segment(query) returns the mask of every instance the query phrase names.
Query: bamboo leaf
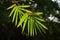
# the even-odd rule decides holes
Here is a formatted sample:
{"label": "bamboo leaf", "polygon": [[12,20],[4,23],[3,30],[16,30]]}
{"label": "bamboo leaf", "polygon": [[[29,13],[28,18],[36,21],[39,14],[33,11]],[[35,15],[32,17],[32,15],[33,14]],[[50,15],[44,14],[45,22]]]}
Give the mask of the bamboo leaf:
{"label": "bamboo leaf", "polygon": [[34,35],[33,34],[33,21],[31,17],[30,20],[31,21],[30,24],[31,24],[30,29],[30,36]]}
{"label": "bamboo leaf", "polygon": [[29,5],[21,5],[18,7],[23,7],[26,8],[31,6]]}
{"label": "bamboo leaf", "polygon": [[22,31],[23,33],[27,22],[27,18],[29,17],[27,17],[24,22],[23,29],[22,27]]}
{"label": "bamboo leaf", "polygon": [[43,12],[35,12],[35,14],[39,15],[43,14]]}
{"label": "bamboo leaf", "polygon": [[8,10],[16,6],[16,4],[14,4],[8,8],[6,9]]}
{"label": "bamboo leaf", "polygon": [[20,15],[24,15],[23,11],[22,11],[19,9],[18,11]]}
{"label": "bamboo leaf", "polygon": [[33,33],[33,37],[34,35],[34,27],[32,31]]}
{"label": "bamboo leaf", "polygon": [[16,16],[15,25],[17,25],[18,19],[18,12],[17,10]]}
{"label": "bamboo leaf", "polygon": [[32,13],[31,11],[24,9],[20,9],[27,12]]}
{"label": "bamboo leaf", "polygon": [[33,17],[36,19],[40,21],[44,22],[46,21],[42,19],[37,17]]}
{"label": "bamboo leaf", "polygon": [[27,14],[24,14],[20,20],[17,27],[19,27],[24,21],[28,16]]}
{"label": "bamboo leaf", "polygon": [[46,33],[44,29],[40,26],[40,27],[42,31],[42,32]]}
{"label": "bamboo leaf", "polygon": [[32,18],[32,33],[34,37],[34,31],[35,33],[34,29],[35,25],[34,24],[34,20]]}
{"label": "bamboo leaf", "polygon": [[41,32],[41,31],[37,23],[35,23],[36,26],[39,31]]}
{"label": "bamboo leaf", "polygon": [[35,21],[39,24],[44,28],[48,30],[49,29],[37,20]]}
{"label": "bamboo leaf", "polygon": [[37,36],[37,31],[35,27],[35,33]]}
{"label": "bamboo leaf", "polygon": [[17,7],[14,7],[9,15],[9,17],[12,15],[16,8]]}
{"label": "bamboo leaf", "polygon": [[[37,34],[37,33],[35,21],[34,22],[33,26],[34,34],[38,35]],[[33,36],[34,36],[34,35],[33,34]]]}
{"label": "bamboo leaf", "polygon": [[17,7],[15,11],[16,12],[14,12],[12,21],[13,23],[17,12]]}
{"label": "bamboo leaf", "polygon": [[30,28],[31,24],[30,26],[30,20],[28,20],[28,36],[30,33]]}

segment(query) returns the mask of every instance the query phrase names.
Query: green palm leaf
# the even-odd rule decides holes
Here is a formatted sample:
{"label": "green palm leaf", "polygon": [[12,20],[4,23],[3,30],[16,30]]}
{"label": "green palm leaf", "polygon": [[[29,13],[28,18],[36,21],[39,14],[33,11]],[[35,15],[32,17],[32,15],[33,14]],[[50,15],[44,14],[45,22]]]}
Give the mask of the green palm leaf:
{"label": "green palm leaf", "polygon": [[41,24],[36,23],[39,27],[41,30],[40,32],[42,33],[42,32],[46,33],[42,26],[39,25]]}
{"label": "green palm leaf", "polygon": [[17,25],[18,21],[18,10],[16,14],[15,26]]}
{"label": "green palm leaf", "polygon": [[14,7],[9,15],[9,17],[12,15],[16,8],[17,7]]}
{"label": "green palm leaf", "polygon": [[35,12],[35,14],[39,15],[43,14],[43,12]]}
{"label": "green palm leaf", "polygon": [[44,29],[43,29],[41,25],[40,28],[42,31],[42,32],[46,33]]}
{"label": "green palm leaf", "polygon": [[19,6],[18,7],[26,8],[31,6],[29,5],[21,5]]}
{"label": "green palm leaf", "polygon": [[28,36],[30,33],[30,29],[31,23],[30,25],[30,20],[28,18]]}
{"label": "green palm leaf", "polygon": [[15,11],[16,12],[14,12],[12,21],[13,23],[17,12],[17,7]]}
{"label": "green palm leaf", "polygon": [[16,4],[14,4],[8,8],[6,9],[8,10],[16,6]]}
{"label": "green palm leaf", "polygon": [[35,23],[36,26],[38,30],[42,33],[37,23]]}
{"label": "green palm leaf", "polygon": [[33,18],[31,23],[32,25],[32,36],[34,36],[34,31],[35,33],[34,29],[35,25],[34,26],[34,21]]}
{"label": "green palm leaf", "polygon": [[24,14],[20,20],[17,27],[21,26],[21,25],[28,16],[27,14]]}
{"label": "green palm leaf", "polygon": [[36,19],[36,22],[42,26],[44,28],[48,30],[48,28],[38,21]]}
{"label": "green palm leaf", "polygon": [[35,33],[37,36],[37,30],[38,29],[34,28]]}
{"label": "green palm leaf", "polygon": [[29,17],[27,17],[24,22],[23,29],[22,27],[22,31],[23,33],[27,22],[27,18]]}
{"label": "green palm leaf", "polygon": [[30,36],[32,36],[34,31],[33,30],[33,21],[31,17],[30,20],[31,21],[30,24],[31,24],[30,29]]}
{"label": "green palm leaf", "polygon": [[33,17],[36,19],[40,21],[44,22],[46,21],[38,17]]}
{"label": "green palm leaf", "polygon": [[18,8],[19,13],[20,15],[24,15],[24,12],[20,10],[22,9]]}
{"label": "green palm leaf", "polygon": [[[47,29],[48,30],[48,28],[44,25],[42,23],[40,23],[40,21],[45,22],[43,19],[40,18],[39,15],[44,14],[42,12],[36,12],[34,13],[26,9],[23,9],[31,6],[30,5],[20,5],[20,6],[18,6],[15,4],[6,9],[10,9],[13,8],[11,12],[9,15],[10,18],[13,15],[13,19],[12,19],[12,22],[15,22],[15,25],[17,25],[18,28],[20,26],[21,27],[22,24],[22,32],[24,32],[26,26],[28,26],[28,35],[30,35],[30,36],[34,36],[35,33],[37,35],[38,32],[37,32],[37,28],[42,33],[42,31],[45,33],[44,29]],[[37,16],[34,16],[34,15],[37,15]],[[30,13],[30,15],[28,13]],[[26,25],[27,23],[28,25]],[[19,18],[19,21],[18,21]],[[33,15],[31,16],[31,15]]]}
{"label": "green palm leaf", "polygon": [[32,12],[26,9],[22,9],[23,11],[32,13]]}

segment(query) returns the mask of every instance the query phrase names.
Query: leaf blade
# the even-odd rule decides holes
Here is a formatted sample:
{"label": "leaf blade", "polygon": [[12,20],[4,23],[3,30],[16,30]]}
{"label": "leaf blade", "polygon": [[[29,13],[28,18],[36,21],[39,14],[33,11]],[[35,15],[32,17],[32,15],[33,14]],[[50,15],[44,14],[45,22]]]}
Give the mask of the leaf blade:
{"label": "leaf blade", "polygon": [[19,27],[24,21],[28,16],[27,14],[24,14],[20,20],[17,27]]}
{"label": "leaf blade", "polygon": [[8,10],[16,6],[16,4],[13,4],[13,5],[7,8],[7,10]]}
{"label": "leaf blade", "polygon": [[40,21],[44,22],[46,21],[42,19],[37,17],[33,17],[36,19]]}
{"label": "leaf blade", "polygon": [[24,32],[25,27],[28,19],[27,18],[29,17],[27,17],[24,22],[23,29],[22,27],[22,32]]}
{"label": "leaf blade", "polygon": [[17,25],[18,21],[18,11],[16,14],[15,26]]}
{"label": "leaf blade", "polygon": [[14,7],[9,15],[10,18],[11,16],[12,15],[16,8],[17,7]]}
{"label": "leaf blade", "polygon": [[18,7],[23,7],[26,8],[31,6],[29,5],[21,5]]}
{"label": "leaf blade", "polygon": [[43,14],[43,12],[35,12],[35,14],[39,15]]}
{"label": "leaf blade", "polygon": [[44,28],[48,30],[48,28],[38,21],[36,19],[36,22],[42,26]]}

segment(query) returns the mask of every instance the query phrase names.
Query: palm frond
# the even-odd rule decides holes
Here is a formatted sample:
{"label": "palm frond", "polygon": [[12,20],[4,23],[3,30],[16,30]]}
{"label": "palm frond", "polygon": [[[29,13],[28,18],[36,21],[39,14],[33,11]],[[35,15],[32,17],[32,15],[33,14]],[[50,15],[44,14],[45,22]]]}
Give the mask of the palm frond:
{"label": "palm frond", "polygon": [[20,20],[17,27],[21,26],[21,25],[28,16],[27,14],[24,14]]}
{"label": "palm frond", "polygon": [[[42,34],[42,30],[45,34],[45,30],[44,29],[48,30],[48,28],[39,21],[45,22],[46,21],[41,18],[40,17],[41,14],[44,14],[41,12],[34,12],[33,14],[33,12],[26,9],[23,9],[31,6],[29,5],[22,5],[18,6],[15,4],[6,9],[10,9],[13,8],[10,14],[9,15],[10,18],[13,14],[12,22],[15,22],[15,26],[23,28],[22,29],[22,31],[23,33],[26,27],[27,26],[29,26],[27,28],[28,32],[27,30],[28,34],[28,35],[33,36],[36,34],[37,35],[38,31],[37,33],[37,28]],[[18,20],[19,18],[19,22]],[[28,25],[26,25],[27,23]],[[32,15],[32,16],[31,17],[31,15]],[[37,15],[37,16],[36,17],[36,15]],[[21,27],[21,25],[22,25],[22,26]]]}

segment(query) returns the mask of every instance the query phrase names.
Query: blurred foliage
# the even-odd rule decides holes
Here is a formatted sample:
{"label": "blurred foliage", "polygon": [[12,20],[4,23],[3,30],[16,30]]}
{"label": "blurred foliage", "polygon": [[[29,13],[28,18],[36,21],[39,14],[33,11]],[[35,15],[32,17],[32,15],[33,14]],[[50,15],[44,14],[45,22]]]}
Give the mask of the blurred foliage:
{"label": "blurred foliage", "polygon": [[[58,5],[56,2],[53,2],[51,0],[33,0],[33,1],[29,1],[29,0],[26,1],[20,1],[18,2],[19,4],[16,5],[19,5],[20,4],[21,5],[22,3],[23,2],[23,5],[26,5],[27,4],[31,5],[31,7],[27,8],[29,10],[33,12],[37,11],[38,12],[39,11],[39,12],[43,12],[43,15],[40,15],[42,19],[43,18],[46,22],[44,23],[44,22],[40,22],[43,23],[44,25],[46,25],[47,28],[50,29],[48,31],[47,30],[45,35],[43,32],[42,33],[40,33],[37,35],[34,36],[32,39],[31,38],[26,40],[59,40],[60,39],[60,23],[58,23],[60,21],[60,9]],[[7,34],[8,37],[7,38],[10,39],[11,36],[8,36],[8,33],[12,33],[12,32],[9,31],[9,32],[4,32],[7,31],[8,27],[12,24],[10,22],[11,22],[11,19],[10,18],[8,18],[9,13],[11,12],[11,9],[8,11],[8,10],[6,10],[8,7],[15,3],[10,0],[6,1],[3,2],[3,0],[0,0],[0,17],[1,19],[0,19],[0,25],[2,28],[0,28],[0,30],[2,35],[6,38],[6,35],[3,35],[3,31],[4,33]],[[23,39],[24,37],[21,36],[22,34],[21,35],[19,34],[20,32],[18,31],[18,35],[19,35],[18,38],[15,36],[17,40],[19,40],[22,37],[22,40],[25,40]],[[54,19],[52,20],[49,19],[48,17],[50,16],[51,13],[53,15],[52,17],[54,16]],[[55,22],[53,21],[55,19],[56,16],[58,20],[58,22]],[[37,6],[35,8],[34,5],[36,5],[37,4]],[[56,11],[58,10],[59,11],[57,15],[57,12]],[[10,27],[14,27],[15,28],[14,25]],[[17,32],[12,30],[13,32]],[[15,35],[15,33],[13,33],[14,35],[13,36]],[[12,34],[9,34],[9,35],[12,35]],[[2,27],[4,25],[4,27]],[[19,29],[20,31],[21,29]],[[26,34],[24,36],[26,36]],[[7,24],[10,24],[10,25]],[[4,29],[2,30],[2,29]],[[3,37],[2,38],[3,39]],[[2,2],[1,1],[2,1]],[[8,6],[7,6],[8,5]],[[4,12],[3,12],[4,11]],[[7,26],[7,27],[6,27]],[[6,27],[6,28],[5,27]],[[16,30],[16,29],[15,29]],[[18,30],[18,29],[17,29]],[[43,33],[43,34],[42,33]],[[20,36],[20,37],[19,37]],[[12,38],[13,38],[13,37]],[[15,38],[14,39],[15,39]]]}
{"label": "blurred foliage", "polygon": [[[19,5],[18,6],[15,4],[6,9],[10,9],[13,8],[10,14],[9,17],[11,17],[13,15],[13,19],[12,19],[12,22],[15,22],[15,26],[19,27],[20,26],[22,30],[22,32],[24,32],[25,28],[27,28],[28,31],[28,35],[30,35],[30,36],[34,36],[34,34],[36,34],[37,33],[37,28],[41,32],[40,30],[42,30],[45,33],[45,30],[44,29],[47,29],[48,30],[48,28],[42,24],[40,21],[45,22],[42,18],[40,18],[40,15],[43,14],[42,12],[34,12],[34,13],[32,11],[29,11],[30,10],[24,9],[24,8],[27,8],[30,7],[30,5]],[[18,21],[19,19],[20,21]],[[35,22],[35,21],[37,21]],[[38,26],[36,27],[36,26]],[[43,29],[43,28],[45,28]],[[26,27],[27,26],[27,27]]]}

